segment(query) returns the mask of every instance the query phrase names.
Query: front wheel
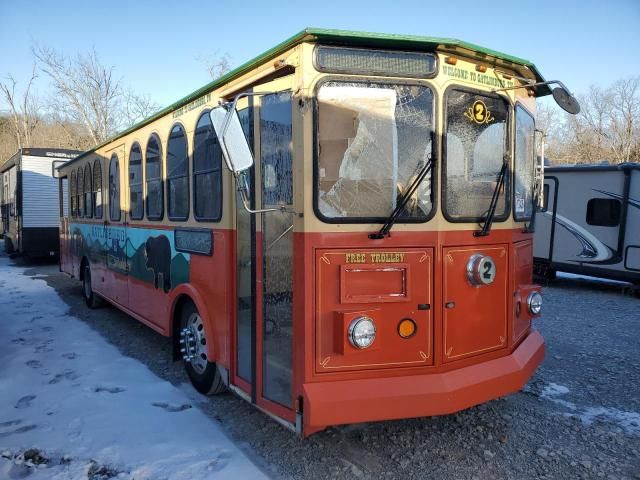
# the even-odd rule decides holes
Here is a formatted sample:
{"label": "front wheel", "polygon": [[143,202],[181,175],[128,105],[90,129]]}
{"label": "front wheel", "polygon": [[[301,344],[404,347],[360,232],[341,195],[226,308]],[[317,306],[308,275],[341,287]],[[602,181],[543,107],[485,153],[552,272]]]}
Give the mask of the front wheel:
{"label": "front wheel", "polygon": [[97,308],[102,305],[102,301],[100,297],[93,291],[92,286],[91,271],[90,266],[88,262],[84,263],[82,280],[83,284],[83,296],[88,307],[92,309]]}
{"label": "front wheel", "polygon": [[184,363],[186,371],[194,387],[201,393],[207,395],[212,395],[220,393],[226,390],[226,386],[216,364],[209,361],[207,354],[207,343],[204,323],[197,309],[193,303],[189,303],[183,306],[180,316],[180,350]]}

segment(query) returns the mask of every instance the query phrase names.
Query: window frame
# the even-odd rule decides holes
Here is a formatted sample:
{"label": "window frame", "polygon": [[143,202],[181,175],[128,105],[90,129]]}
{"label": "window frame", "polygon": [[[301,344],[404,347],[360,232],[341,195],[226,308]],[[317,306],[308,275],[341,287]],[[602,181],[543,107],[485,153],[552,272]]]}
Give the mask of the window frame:
{"label": "window frame", "polygon": [[[130,220],[142,220],[145,216],[145,186],[144,175],[143,154],[141,146],[138,141],[134,141],[129,149],[128,164],[127,166],[128,180],[129,205],[128,214]],[[131,177],[131,159],[132,153],[135,147],[137,147],[140,157],[139,167],[141,179],[139,183],[133,183]],[[133,216],[132,187],[132,186],[140,186],[140,200],[142,208],[140,216]]]}
{"label": "window frame", "polygon": [[[84,218],[93,218],[93,183],[92,170],[89,162],[87,162],[84,167],[83,172],[83,181],[84,191],[83,196]],[[87,185],[87,172],[89,179],[89,185]]]}
{"label": "window frame", "polygon": [[[109,220],[111,221],[118,222],[122,220],[122,209],[121,207],[122,203],[120,175],[120,168],[119,159],[118,155],[114,152],[110,157],[109,166],[109,172],[108,176],[109,180]],[[111,167],[115,160],[117,167],[117,180],[118,206],[118,216],[116,217],[113,216],[112,194],[111,174],[112,176]]]}
{"label": "window frame", "polygon": [[[219,214],[215,217],[198,216],[197,211],[197,204],[196,197],[197,195],[196,180],[197,175],[204,175],[208,173],[214,172],[217,170],[206,170],[199,172],[196,171],[196,163],[195,159],[196,145],[196,137],[198,126],[202,117],[209,114],[211,109],[207,108],[198,115],[194,128],[192,137],[191,172],[192,193],[191,194],[193,205],[193,215],[196,221],[201,222],[220,222],[223,215],[223,201],[224,197],[223,190],[223,178],[222,151],[221,153],[218,171],[219,171],[219,198],[217,199],[219,206]],[[214,130],[212,129],[213,135],[215,135],[221,149],[219,140]]]}
{"label": "window frame", "polygon": [[481,95],[492,98],[497,98],[503,101],[506,105],[507,116],[505,130],[506,134],[505,145],[505,151],[510,158],[505,176],[504,194],[505,198],[505,209],[502,215],[494,214],[492,222],[502,223],[510,219],[511,213],[511,179],[513,175],[513,169],[511,164],[513,160],[513,149],[512,145],[514,140],[512,132],[513,114],[513,105],[508,97],[487,91],[466,86],[459,84],[448,85],[442,96],[442,135],[440,163],[441,165],[440,192],[441,200],[441,210],[444,218],[450,223],[472,223],[477,224],[485,221],[483,217],[453,217],[448,213],[446,204],[447,182],[447,140],[448,130],[447,126],[448,114],[448,98],[451,91],[456,90],[475,95]]}
{"label": "window frame", "polygon": [[[92,171],[93,179],[92,191],[93,199],[93,218],[98,219],[102,219],[104,215],[104,196],[103,194],[104,190],[103,185],[102,164],[100,158],[96,158],[93,163],[93,173]],[[96,186],[96,166],[98,166],[99,172],[100,188],[99,192]],[[98,195],[100,195],[100,215],[98,215],[97,208],[98,207],[97,203]]]}
{"label": "window frame", "polygon": [[431,180],[431,210],[424,218],[407,218],[399,217],[394,224],[421,224],[426,223],[433,219],[437,212],[438,206],[437,180],[439,163],[438,154],[440,150],[440,139],[437,134],[439,123],[437,106],[440,99],[439,93],[432,82],[421,79],[414,79],[408,80],[392,77],[371,77],[336,75],[327,75],[318,81],[313,88],[313,187],[312,191],[313,199],[313,210],[316,217],[324,223],[331,224],[382,224],[387,221],[388,217],[326,217],[319,209],[319,172],[320,168],[319,161],[319,109],[318,94],[320,89],[324,84],[332,82],[361,83],[365,86],[371,84],[414,86],[425,87],[431,90],[433,103],[432,108],[433,130]]}
{"label": "window frame", "polygon": [[84,169],[81,165],[76,168],[76,191],[77,201],[76,199],[77,217],[82,219],[85,215],[84,208]]}
{"label": "window frame", "polygon": [[[143,154],[143,167],[144,189],[144,194],[148,201],[145,201],[144,212],[144,218],[150,221],[163,221],[165,212],[165,180],[164,176],[165,170],[164,166],[163,147],[160,136],[156,132],[152,132],[147,139],[147,140]],[[149,185],[150,181],[160,181],[160,193],[161,197],[160,202],[160,215],[149,216],[149,203],[148,199]],[[149,143],[152,138],[155,139],[158,146],[158,157],[159,175],[158,177],[154,177],[150,180],[147,174],[148,156]]]}
{"label": "window frame", "polygon": [[76,218],[76,200],[77,202],[76,193],[77,186],[76,181],[76,172],[74,168],[70,174],[70,179],[69,184],[68,191],[70,202],[70,210],[72,218]]}
{"label": "window frame", "polygon": [[[190,198],[191,194],[190,189],[190,170],[189,140],[188,138],[186,129],[180,120],[172,124],[167,137],[165,156],[165,165],[166,179],[165,184],[166,192],[167,214],[168,221],[183,222],[188,221],[190,214]],[[171,133],[175,128],[177,125],[182,129],[184,141],[186,149],[186,171],[185,175],[169,177],[169,144],[171,140]],[[170,206],[170,181],[181,178],[186,178],[186,186],[187,190],[186,195],[187,207],[185,217],[171,215]]]}
{"label": "window frame", "polygon": [[[532,187],[535,188],[536,177],[535,173],[537,156],[535,141],[536,133],[536,118],[520,101],[516,101],[513,107],[513,156],[512,201],[514,206],[513,211],[513,219],[517,222],[528,222],[535,215],[537,208],[536,206],[533,207],[531,213],[528,217],[526,216],[518,217],[515,206],[515,199],[516,189],[515,189],[517,173],[518,172],[516,154],[517,156],[517,145],[516,141],[517,135],[517,122],[518,108],[520,108],[524,114],[528,115],[533,122],[533,143],[533,155],[534,157],[532,161],[533,171]],[[534,194],[533,188],[530,194],[532,198]]]}
{"label": "window frame", "polygon": [[[590,226],[606,228],[619,228],[622,223],[622,201],[618,199],[614,198],[592,197],[586,202],[585,219],[585,223]],[[595,205],[596,202],[600,202],[607,203],[611,205],[617,205],[617,216],[616,223],[593,223],[594,218],[596,215],[595,213],[591,215],[589,214],[598,207],[591,207],[591,205]]]}

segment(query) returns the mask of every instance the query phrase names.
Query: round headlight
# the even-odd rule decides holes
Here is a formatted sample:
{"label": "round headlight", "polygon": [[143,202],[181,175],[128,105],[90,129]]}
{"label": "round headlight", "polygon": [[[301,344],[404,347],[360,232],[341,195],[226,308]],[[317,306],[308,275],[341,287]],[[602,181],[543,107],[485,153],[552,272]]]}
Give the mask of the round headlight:
{"label": "round headlight", "polygon": [[353,320],[349,326],[348,333],[349,340],[352,345],[357,348],[362,349],[369,347],[374,341],[376,333],[375,325],[372,319],[368,317],[359,317]]}
{"label": "round headlight", "polygon": [[534,291],[529,294],[527,300],[528,308],[530,313],[534,315],[539,315],[541,311],[542,307],[542,296],[538,291]]}

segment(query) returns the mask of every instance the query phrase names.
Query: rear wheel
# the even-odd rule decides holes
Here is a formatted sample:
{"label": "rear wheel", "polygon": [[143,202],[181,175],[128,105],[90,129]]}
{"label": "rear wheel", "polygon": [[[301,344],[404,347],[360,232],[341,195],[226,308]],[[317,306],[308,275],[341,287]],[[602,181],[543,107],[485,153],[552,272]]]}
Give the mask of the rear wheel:
{"label": "rear wheel", "polygon": [[88,262],[85,262],[83,269],[83,296],[88,307],[92,309],[97,308],[102,305],[102,299],[93,291],[92,286],[91,270]]}
{"label": "rear wheel", "polygon": [[180,315],[180,350],[185,366],[186,371],[196,390],[206,395],[212,395],[220,393],[226,390],[226,386],[216,364],[209,361],[207,354],[207,342],[205,334],[205,325],[195,305],[190,302],[183,306]]}

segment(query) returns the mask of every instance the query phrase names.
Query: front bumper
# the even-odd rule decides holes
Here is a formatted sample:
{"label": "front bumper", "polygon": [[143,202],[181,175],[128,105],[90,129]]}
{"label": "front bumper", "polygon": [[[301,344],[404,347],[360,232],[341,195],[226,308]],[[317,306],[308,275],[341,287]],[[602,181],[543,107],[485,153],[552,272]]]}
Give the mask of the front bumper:
{"label": "front bumper", "polygon": [[304,436],[332,425],[450,414],[520,390],[532,375],[544,357],[544,340],[536,330],[532,330],[526,338],[510,355],[442,373],[395,377],[312,383],[304,384]]}

